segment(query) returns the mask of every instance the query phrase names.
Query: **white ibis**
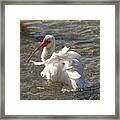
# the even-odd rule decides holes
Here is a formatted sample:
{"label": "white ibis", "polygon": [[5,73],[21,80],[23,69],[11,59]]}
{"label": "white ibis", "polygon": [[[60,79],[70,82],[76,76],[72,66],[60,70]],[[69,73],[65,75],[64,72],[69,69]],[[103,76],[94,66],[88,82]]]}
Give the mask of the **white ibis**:
{"label": "white ibis", "polygon": [[[40,43],[36,49],[34,49],[27,62],[33,62],[35,66],[36,65],[40,65],[44,64],[45,66],[42,72],[41,71],[41,76],[46,78],[47,80],[58,81],[63,83],[67,85],[70,89],[75,91],[79,88],[83,88],[85,84],[84,74],[84,70],[82,65],[80,61],[80,59],[81,55],[76,52],[68,50],[71,49],[66,47],[66,46],[61,50],[58,52],[54,52],[55,48],[55,40],[54,36],[50,35],[46,35],[42,42]],[[31,60],[32,56],[39,50],[43,50],[41,56],[41,58],[42,62],[36,62]]]}

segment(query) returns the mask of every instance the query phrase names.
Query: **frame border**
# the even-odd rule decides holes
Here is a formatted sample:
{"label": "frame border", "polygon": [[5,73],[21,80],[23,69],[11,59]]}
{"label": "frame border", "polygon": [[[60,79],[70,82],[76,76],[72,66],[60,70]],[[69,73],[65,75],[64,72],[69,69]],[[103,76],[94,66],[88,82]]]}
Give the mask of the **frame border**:
{"label": "frame border", "polygon": [[[120,59],[119,50],[120,50],[119,46],[119,42],[120,36],[119,37],[120,30],[119,32],[120,24],[120,1],[118,0],[81,0],[74,1],[72,0],[60,1],[54,0],[56,1],[31,1],[27,0],[29,1],[2,1],[1,4],[0,8],[1,10],[1,21],[0,19],[1,27],[1,31],[0,36],[1,34],[0,49],[0,72],[0,88],[1,86],[0,93],[0,119],[119,119],[120,117],[120,113],[119,108],[120,110],[119,101],[120,101],[119,96],[119,75],[119,57]],[[115,5],[115,115],[5,115],[5,5]]]}

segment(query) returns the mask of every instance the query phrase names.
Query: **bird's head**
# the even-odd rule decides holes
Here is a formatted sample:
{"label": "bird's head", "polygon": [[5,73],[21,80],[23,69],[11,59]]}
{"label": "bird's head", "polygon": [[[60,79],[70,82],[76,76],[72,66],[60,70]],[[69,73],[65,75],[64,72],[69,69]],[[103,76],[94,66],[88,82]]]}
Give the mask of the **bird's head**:
{"label": "bird's head", "polygon": [[28,62],[29,62],[35,53],[39,50],[41,50],[45,47],[49,48],[50,47],[55,43],[55,39],[54,36],[50,35],[46,35],[43,40],[38,46],[38,47],[34,49],[27,61]]}

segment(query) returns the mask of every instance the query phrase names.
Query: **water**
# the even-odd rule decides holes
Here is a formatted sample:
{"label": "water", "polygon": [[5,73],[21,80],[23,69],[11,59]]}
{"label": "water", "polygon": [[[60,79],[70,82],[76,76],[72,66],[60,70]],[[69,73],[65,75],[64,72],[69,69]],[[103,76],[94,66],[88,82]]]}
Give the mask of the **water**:
{"label": "water", "polygon": [[[84,20],[80,21],[76,20],[67,20],[57,21],[49,20],[51,21],[46,20],[42,21],[38,20],[34,21],[21,21],[21,28],[20,39],[21,37],[20,44],[21,44],[20,49],[20,99],[23,100],[60,100],[80,100],[89,99],[96,100],[100,99],[100,46],[100,21],[96,20]],[[46,34],[50,34],[54,36],[56,39],[56,50],[59,50],[65,46],[65,45],[69,47],[70,45],[71,50],[78,52],[81,56],[81,61],[84,65],[85,80],[86,79],[95,83],[94,85],[81,91],[72,92],[68,92],[62,93],[60,89],[61,89],[61,87],[60,83],[59,83],[48,85],[45,84],[46,80],[41,77],[40,74],[44,66],[36,66],[26,62],[32,50],[36,47],[38,43],[42,41],[42,40]],[[37,61],[41,59],[37,55],[33,57],[33,60]]]}

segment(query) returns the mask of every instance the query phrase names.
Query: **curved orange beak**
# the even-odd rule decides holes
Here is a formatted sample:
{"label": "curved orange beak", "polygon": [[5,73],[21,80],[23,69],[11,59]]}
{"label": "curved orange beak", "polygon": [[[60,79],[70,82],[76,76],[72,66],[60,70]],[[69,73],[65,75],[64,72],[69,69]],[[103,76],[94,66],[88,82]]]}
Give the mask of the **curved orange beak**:
{"label": "curved orange beak", "polygon": [[46,39],[44,39],[42,43],[40,43],[38,47],[34,49],[27,61],[28,62],[29,62],[35,53],[39,50],[41,50],[51,42]]}

